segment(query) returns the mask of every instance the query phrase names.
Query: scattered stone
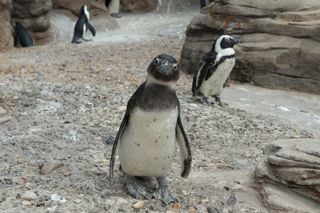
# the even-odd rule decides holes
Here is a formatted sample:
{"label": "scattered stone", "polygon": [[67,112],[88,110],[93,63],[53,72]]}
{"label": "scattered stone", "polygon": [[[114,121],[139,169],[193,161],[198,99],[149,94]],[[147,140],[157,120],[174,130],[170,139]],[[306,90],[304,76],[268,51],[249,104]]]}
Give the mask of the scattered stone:
{"label": "scattered stone", "polygon": [[194,208],[190,208],[192,209],[189,209],[188,213],[198,213],[198,211]]}
{"label": "scattered stone", "polygon": [[87,212],[88,213],[99,213],[100,211],[100,209],[96,207],[92,207],[94,208],[90,208]]}
{"label": "scattered stone", "polygon": [[34,192],[30,191],[27,191],[20,197],[24,200],[28,200],[26,201],[34,200],[38,197],[37,196]]}
{"label": "scattered stone", "polygon": [[144,201],[138,201],[136,202],[131,206],[135,209],[142,209],[144,206]]}
{"label": "scattered stone", "polygon": [[129,202],[125,199],[121,197],[118,197],[116,203],[117,205],[121,207],[122,206],[124,206],[128,204]]}
{"label": "scattered stone", "polygon": [[62,163],[61,163],[57,161],[49,161],[45,163],[40,167],[40,174],[42,175],[46,175],[50,174],[55,170],[62,166]]}
{"label": "scattered stone", "polygon": [[75,198],[74,203],[81,203],[83,201],[80,199],[76,199]]}
{"label": "scattered stone", "polygon": [[31,206],[32,204],[33,203],[27,200],[23,200],[21,203],[22,205],[27,206]]}
{"label": "scattered stone", "polygon": [[218,213],[218,211],[213,207],[208,206],[207,208],[207,212],[210,213]]}

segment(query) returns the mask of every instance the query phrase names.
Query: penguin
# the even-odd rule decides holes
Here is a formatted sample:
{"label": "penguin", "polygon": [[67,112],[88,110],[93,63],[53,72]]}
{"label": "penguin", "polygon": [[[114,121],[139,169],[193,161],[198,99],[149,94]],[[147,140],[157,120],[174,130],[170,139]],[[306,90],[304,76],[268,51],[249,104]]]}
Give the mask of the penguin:
{"label": "penguin", "polygon": [[72,41],[72,43],[80,43],[83,41],[90,41],[90,39],[85,39],[84,36],[87,30],[91,30],[90,31],[94,37],[96,33],[96,32],[94,27],[93,27],[89,21],[90,17],[90,15],[86,5],[82,5],[79,18],[78,19],[75,25],[74,29],[74,33]]}
{"label": "penguin", "polygon": [[233,49],[234,45],[242,42],[241,36],[233,37],[229,35],[221,34],[223,35],[219,35],[212,46],[211,50],[204,56],[199,65],[197,71],[193,77],[192,90],[193,97],[202,96],[208,102],[212,102],[208,100],[210,97],[214,97],[215,101],[222,105],[220,97],[223,87],[227,79],[235,64],[235,50]]}
{"label": "penguin", "polygon": [[[166,54],[161,54],[154,59],[150,64],[147,70],[147,77],[145,82],[141,84],[128,101],[127,108],[114,142],[110,159],[109,174],[110,179],[112,179],[116,152],[117,147],[120,162],[120,166],[125,176],[126,187],[129,193],[137,199],[152,198],[159,199],[166,205],[177,200],[170,192],[166,178],[168,174],[175,154],[176,142],[179,146],[182,160],[182,168],[181,177],[187,178],[191,170],[191,163],[192,159],[190,145],[181,121],[180,112],[180,104],[175,91],[176,84],[179,78],[179,67],[175,58]],[[141,183],[141,177],[157,178],[158,187],[153,191]]]}
{"label": "penguin", "polygon": [[30,47],[34,45],[33,40],[31,35],[28,31],[21,23],[17,22],[16,22],[15,26],[14,37],[14,46],[17,47]]}

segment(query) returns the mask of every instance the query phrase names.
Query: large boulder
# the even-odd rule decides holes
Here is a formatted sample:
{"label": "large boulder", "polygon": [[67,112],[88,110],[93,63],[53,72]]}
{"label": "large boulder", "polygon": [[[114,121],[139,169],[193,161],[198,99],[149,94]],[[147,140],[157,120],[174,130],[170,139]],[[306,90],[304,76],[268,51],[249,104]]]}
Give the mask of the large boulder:
{"label": "large boulder", "polygon": [[307,213],[318,212],[320,208],[320,139],[287,139],[273,142],[264,149],[264,157],[257,167],[255,173],[258,183],[261,184],[261,191],[263,202],[265,205],[274,210],[280,210],[283,212],[305,212]]}
{"label": "large boulder", "polygon": [[6,50],[8,48],[13,46],[12,28],[10,22],[11,18],[10,16],[10,12],[11,0],[0,0],[0,44],[0,51]]}
{"label": "large boulder", "polygon": [[142,11],[144,12],[153,10],[157,7],[158,3],[158,1],[156,0],[138,0],[140,1],[132,0],[121,0],[122,10],[127,11]]}
{"label": "large boulder", "polygon": [[15,20],[14,21],[22,23],[32,34],[35,40],[36,40],[36,44],[40,44],[46,42],[48,39],[48,31],[50,27],[50,11],[52,7],[52,2],[47,0],[13,0],[12,3],[13,8],[11,17]]}
{"label": "large boulder", "polygon": [[70,0],[53,0],[53,8],[56,9],[62,9],[67,10],[73,13],[74,15],[79,16],[81,7],[82,5],[86,4],[91,15],[93,16],[104,15],[107,13],[107,9],[105,6],[105,1],[103,0],[90,1],[86,0],[76,0],[78,1]]}
{"label": "large boulder", "polygon": [[320,94],[320,52],[318,51],[320,47],[320,1],[314,0],[307,0],[303,1],[297,0],[260,1],[252,0],[217,0],[203,9],[202,13],[193,18],[186,31],[186,39],[181,56],[181,63],[183,71],[190,74],[194,73],[201,57],[209,51],[214,40],[222,30],[226,30],[231,34],[241,34],[244,38],[244,43],[236,47],[237,55],[237,64],[231,76],[232,78],[237,80],[251,82],[257,85],[271,88],[292,89],[300,91],[317,93]]}

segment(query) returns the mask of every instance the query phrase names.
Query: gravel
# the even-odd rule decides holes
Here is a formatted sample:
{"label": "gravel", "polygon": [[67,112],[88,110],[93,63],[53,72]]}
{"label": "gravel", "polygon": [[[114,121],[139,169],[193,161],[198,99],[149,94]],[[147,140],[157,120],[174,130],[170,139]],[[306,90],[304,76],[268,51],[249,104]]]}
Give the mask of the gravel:
{"label": "gravel", "polygon": [[[14,49],[2,55],[20,71],[0,74],[0,104],[12,118],[0,127],[0,187],[1,191],[0,204],[0,212],[97,212],[101,211],[112,212],[132,212],[136,200],[129,196],[123,185],[123,179],[117,162],[114,181],[109,181],[107,175],[111,145],[123,116],[128,99],[135,90],[145,79],[147,67],[154,57],[161,53],[168,53],[179,59],[183,41],[178,39],[159,38],[141,42],[67,44],[60,44],[22,49]],[[287,138],[312,137],[310,133],[282,119],[261,115],[254,115],[235,108],[205,105],[194,102],[191,97],[191,85],[192,77],[182,74],[178,84],[177,93],[181,102],[181,110],[184,126],[191,144],[193,155],[193,164],[191,176],[186,179],[179,178],[180,168],[178,153],[168,179],[171,190],[179,200],[179,204],[165,206],[158,200],[143,200],[143,207],[138,212],[159,212],[174,211],[177,206],[184,212],[206,212],[208,206],[219,211],[223,210],[230,192],[225,189],[226,185],[234,193],[237,201],[235,209],[258,209],[264,213],[263,206],[257,201],[252,174],[257,162],[262,156],[262,148],[274,139]],[[32,190],[37,196],[31,201],[18,199],[17,195]],[[46,165],[51,169],[47,171],[39,171]]]}

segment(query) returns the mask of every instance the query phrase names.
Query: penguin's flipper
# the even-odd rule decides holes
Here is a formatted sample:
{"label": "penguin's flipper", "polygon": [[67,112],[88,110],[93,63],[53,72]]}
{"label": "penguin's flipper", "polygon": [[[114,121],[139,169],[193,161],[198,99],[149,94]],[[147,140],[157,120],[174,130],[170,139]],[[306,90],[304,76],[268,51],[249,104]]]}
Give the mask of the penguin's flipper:
{"label": "penguin's flipper", "polygon": [[116,151],[119,139],[126,127],[128,123],[129,119],[129,113],[126,112],[126,113],[122,121],[118,131],[114,142],[113,145],[110,161],[109,168],[109,178],[112,179],[113,177],[114,162],[115,162]]}
{"label": "penguin's flipper", "polygon": [[191,169],[192,158],[191,154],[191,150],[190,145],[183,127],[180,116],[179,114],[177,121],[176,132],[176,138],[179,146],[182,159],[183,163],[182,166],[182,170],[181,177],[183,177],[185,178],[189,176]]}
{"label": "penguin's flipper", "polygon": [[87,21],[86,24],[86,29],[87,27],[88,31],[89,29],[93,36],[97,35],[96,34],[96,31],[94,27],[93,27],[89,21]]}
{"label": "penguin's flipper", "polygon": [[[199,78],[203,68],[205,66],[205,62],[202,61],[199,65],[197,71],[194,75],[192,85],[192,90],[193,96],[199,95],[198,94],[199,90],[201,86],[202,82],[201,83],[199,81]],[[199,87],[199,83],[201,84],[200,85]]]}

